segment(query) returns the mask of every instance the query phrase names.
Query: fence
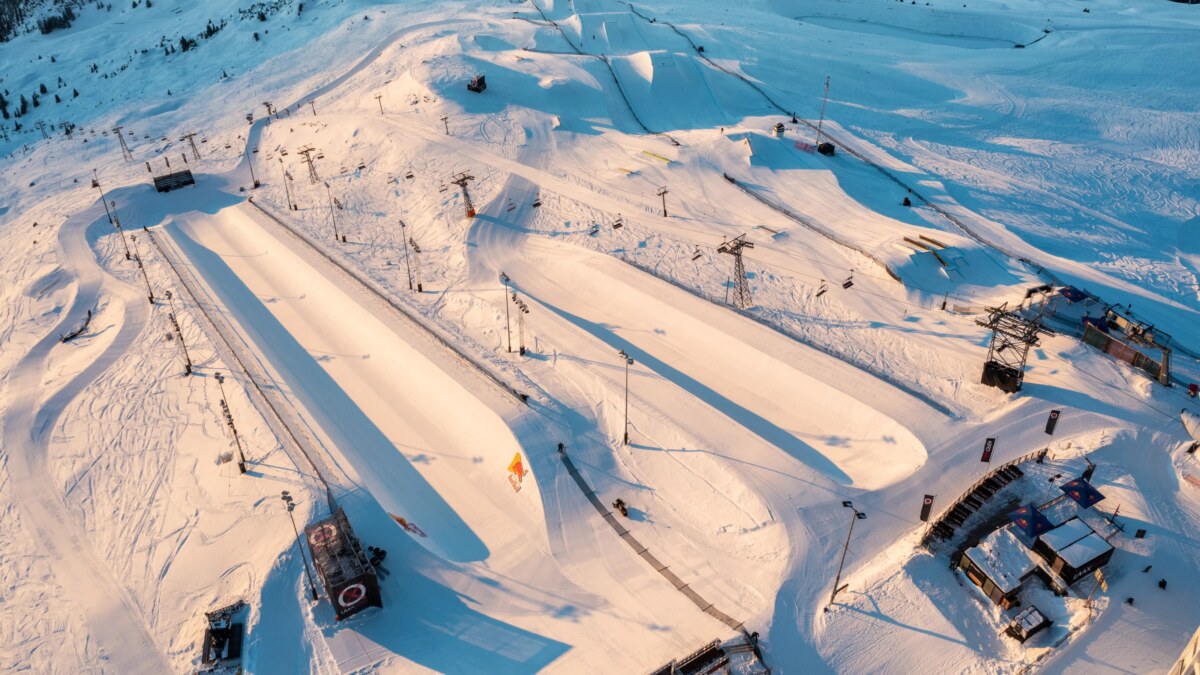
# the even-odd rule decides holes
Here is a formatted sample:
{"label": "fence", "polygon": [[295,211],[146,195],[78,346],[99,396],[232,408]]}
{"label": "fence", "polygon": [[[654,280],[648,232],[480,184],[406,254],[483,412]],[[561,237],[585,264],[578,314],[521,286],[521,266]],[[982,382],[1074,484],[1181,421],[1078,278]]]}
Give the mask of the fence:
{"label": "fence", "polygon": [[1082,341],[1097,348],[1118,360],[1145,371],[1158,381],[1162,369],[1162,365],[1131,346],[1106,334],[1089,323],[1085,329]]}

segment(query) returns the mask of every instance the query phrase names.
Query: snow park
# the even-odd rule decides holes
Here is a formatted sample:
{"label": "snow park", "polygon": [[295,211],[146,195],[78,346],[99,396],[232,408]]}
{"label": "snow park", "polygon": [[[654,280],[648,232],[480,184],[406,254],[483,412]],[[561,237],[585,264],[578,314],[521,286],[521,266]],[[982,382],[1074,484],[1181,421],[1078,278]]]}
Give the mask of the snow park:
{"label": "snow park", "polygon": [[122,0],[0,0],[0,673],[901,674],[1200,674],[1200,2],[1172,0]]}

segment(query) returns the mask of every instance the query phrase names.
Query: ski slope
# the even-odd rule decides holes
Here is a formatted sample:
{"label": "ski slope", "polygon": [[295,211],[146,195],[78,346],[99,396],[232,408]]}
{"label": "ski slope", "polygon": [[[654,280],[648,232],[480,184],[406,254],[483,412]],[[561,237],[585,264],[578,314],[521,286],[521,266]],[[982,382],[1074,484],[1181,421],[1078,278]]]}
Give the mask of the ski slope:
{"label": "ski slope", "polygon": [[[1195,74],[1162,63],[1185,63],[1200,17],[1181,3],[1056,5],[1039,0],[984,0],[967,7],[776,0],[742,3],[539,0],[535,3],[282,2],[245,15],[233,1],[185,5],[163,0],[148,7],[81,8],[74,28],[0,43],[7,100],[54,84],[36,107],[0,128],[0,513],[0,582],[12,592],[0,618],[0,669],[18,672],[191,672],[198,668],[204,611],[242,598],[248,602],[246,672],[647,672],[716,638],[736,645],[759,633],[761,654],[736,653],[729,672],[1161,672],[1200,623],[1191,534],[1200,524],[1199,470],[1178,410],[1197,411],[1182,385],[1198,380],[1195,159]],[[1088,612],[1086,580],[1066,598],[1037,597],[1057,628],[1024,646],[1000,635],[1008,615],[982,602],[948,565],[954,552],[921,546],[920,496],[935,495],[935,517],[989,469],[1047,448],[1051,457],[1020,488],[1042,499],[1059,479],[1095,461],[1104,514],[1121,505],[1107,584]],[[1013,397],[977,383],[990,335],[979,319],[1046,282],[1071,284],[1127,305],[1174,337],[1176,386],[1167,389],[1080,342],[1067,325],[1032,349],[1023,390]],[[297,525],[323,517],[331,500],[345,508],[365,544],[386,547],[383,608],[337,623],[326,600],[312,602],[279,491],[295,495]],[[730,307],[732,259],[719,245],[744,234],[751,307]],[[194,170],[198,186],[160,196],[146,182],[169,163]],[[819,114],[836,157],[808,152]],[[186,51],[168,49],[212,22],[221,27]],[[991,466],[978,460],[986,438],[998,440]],[[1050,410],[1063,412],[1053,437],[1041,429]],[[118,124],[135,157],[126,162],[114,133]],[[477,73],[490,83],[481,95],[464,90]],[[617,497],[629,505],[628,519],[607,512]],[[245,447],[249,473],[237,473],[237,448]],[[299,149],[314,147],[313,181]],[[235,444],[220,401],[238,422]]]}

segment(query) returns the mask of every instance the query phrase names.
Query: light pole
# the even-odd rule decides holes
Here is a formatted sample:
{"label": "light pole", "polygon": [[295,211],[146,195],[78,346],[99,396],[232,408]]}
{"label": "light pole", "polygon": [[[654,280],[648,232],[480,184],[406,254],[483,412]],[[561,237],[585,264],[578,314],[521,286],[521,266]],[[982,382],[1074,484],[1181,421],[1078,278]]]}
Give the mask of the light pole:
{"label": "light pole", "polygon": [[511,336],[512,336],[508,296],[508,288],[510,279],[505,273],[501,272],[500,274],[500,278],[505,287],[506,328],[507,332],[507,349],[508,353],[512,353],[511,344]]}
{"label": "light pole", "polygon": [[854,525],[857,520],[866,519],[866,514],[854,508],[851,501],[846,500],[842,502],[843,507],[851,509],[853,513],[850,523],[848,534],[845,542],[840,562],[833,589],[831,593],[829,604],[825,609],[826,613],[833,604],[836,595],[839,591],[840,578],[842,571]]}
{"label": "light pole", "polygon": [[215,372],[214,377],[218,383],[221,393],[221,399],[220,404],[227,423],[234,437],[238,449],[239,457],[238,467],[241,474],[245,474],[247,472],[245,456],[238,432],[234,423],[231,412],[227,402],[227,398],[223,388],[224,375],[221,372]]}
{"label": "light pole", "polygon": [[149,303],[153,306],[155,303],[155,298],[145,269],[139,252],[136,245],[136,235],[130,235],[130,239],[133,241],[135,258],[139,269],[144,279],[147,288]]}
{"label": "light pole", "polygon": [[192,363],[187,349],[182,330],[177,318],[177,314],[173,304],[173,294],[171,290],[166,290],[165,293],[170,305],[169,319],[175,331],[181,347],[185,360],[185,375],[192,375]]}
{"label": "light pole", "polygon": [[629,366],[634,363],[634,359],[630,357],[623,349],[618,352],[625,364],[625,402],[624,425],[624,434],[623,445],[629,445]]}
{"label": "light pole", "polygon": [[327,195],[329,199],[331,219],[335,236],[335,243],[341,239],[338,232],[337,223],[334,200],[331,193],[330,183],[326,182],[324,184],[327,189]]}
{"label": "light pole", "polygon": [[304,553],[300,540],[300,536],[292,514],[295,505],[293,499],[287,490],[281,492],[281,499],[285,502],[289,518],[292,522],[294,531],[296,535],[296,544],[304,565],[310,588],[312,599],[317,602],[319,597],[313,581],[307,558]]}
{"label": "light pole", "polygon": [[410,262],[409,263],[408,240],[406,234],[406,224],[403,219],[399,219],[399,223],[402,229],[402,238],[404,245],[405,260],[408,285],[410,291],[413,291],[413,280]]}
{"label": "light pole", "polygon": [[102,202],[106,210],[110,224],[114,224],[112,213],[109,211],[106,197],[98,179],[98,175],[95,169],[93,169],[94,178],[92,182],[93,186],[99,190],[102,197]]}

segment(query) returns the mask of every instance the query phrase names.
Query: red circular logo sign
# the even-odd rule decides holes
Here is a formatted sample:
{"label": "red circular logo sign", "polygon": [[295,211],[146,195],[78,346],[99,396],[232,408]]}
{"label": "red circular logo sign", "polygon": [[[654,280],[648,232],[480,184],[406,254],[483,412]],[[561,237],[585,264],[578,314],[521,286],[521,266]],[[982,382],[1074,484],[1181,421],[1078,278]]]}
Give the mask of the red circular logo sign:
{"label": "red circular logo sign", "polygon": [[364,599],[366,594],[366,589],[364,585],[360,583],[356,583],[345,588],[341,591],[338,597],[338,602],[341,607],[348,608],[354,606]]}

